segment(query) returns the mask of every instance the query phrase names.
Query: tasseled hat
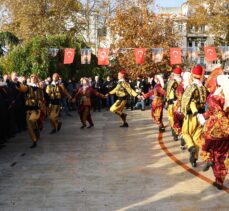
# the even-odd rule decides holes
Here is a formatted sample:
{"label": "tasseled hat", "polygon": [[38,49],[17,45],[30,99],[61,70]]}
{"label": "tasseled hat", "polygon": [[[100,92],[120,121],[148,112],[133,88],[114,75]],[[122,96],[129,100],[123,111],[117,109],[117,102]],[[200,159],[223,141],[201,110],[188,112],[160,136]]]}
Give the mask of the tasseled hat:
{"label": "tasseled hat", "polygon": [[192,70],[192,74],[195,78],[199,78],[200,79],[201,78],[203,74],[203,70],[202,66],[198,65],[199,66],[195,66]]}
{"label": "tasseled hat", "polygon": [[183,70],[179,67],[176,67],[173,71],[174,74],[181,75],[182,71]]}
{"label": "tasseled hat", "polygon": [[126,71],[124,70],[120,70],[119,73],[123,75],[126,75]]}

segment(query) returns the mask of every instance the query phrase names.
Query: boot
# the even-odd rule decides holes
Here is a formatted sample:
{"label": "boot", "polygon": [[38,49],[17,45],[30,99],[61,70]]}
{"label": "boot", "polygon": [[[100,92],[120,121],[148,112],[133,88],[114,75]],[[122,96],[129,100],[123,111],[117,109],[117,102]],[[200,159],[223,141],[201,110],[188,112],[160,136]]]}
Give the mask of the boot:
{"label": "boot", "polygon": [[89,129],[95,126],[93,125],[95,124],[90,124],[87,128]]}
{"label": "boot", "polygon": [[79,128],[82,129],[83,129],[87,126],[85,125],[83,125]]}
{"label": "boot", "polygon": [[129,126],[127,122],[124,122],[126,123],[123,123],[123,125],[119,126],[125,128],[129,127]]}
{"label": "boot", "polygon": [[62,122],[58,122],[57,132],[60,131],[60,130],[62,126]]}
{"label": "boot", "polygon": [[159,132],[165,132],[165,127],[164,126],[160,126],[159,128]]}
{"label": "boot", "polygon": [[54,129],[50,132],[50,134],[54,134],[58,131],[55,129]]}
{"label": "boot", "polygon": [[181,150],[185,150],[186,149],[185,142],[183,138],[181,138],[181,141],[180,146]]}
{"label": "boot", "polygon": [[37,147],[37,143],[35,142],[29,147],[32,149]]}
{"label": "boot", "polygon": [[178,141],[178,137],[174,130],[172,128],[172,135],[174,139],[174,141]]}
{"label": "boot", "polygon": [[120,115],[120,116],[124,123],[126,122],[127,114],[123,113]]}
{"label": "boot", "polygon": [[191,164],[195,169],[196,165],[196,159],[195,158],[196,150],[194,146],[193,146],[189,148],[190,155],[190,159],[189,160]]}
{"label": "boot", "polygon": [[206,164],[203,169],[204,172],[208,171],[210,168],[211,167],[215,166],[214,165],[214,162],[210,162],[206,163]]}

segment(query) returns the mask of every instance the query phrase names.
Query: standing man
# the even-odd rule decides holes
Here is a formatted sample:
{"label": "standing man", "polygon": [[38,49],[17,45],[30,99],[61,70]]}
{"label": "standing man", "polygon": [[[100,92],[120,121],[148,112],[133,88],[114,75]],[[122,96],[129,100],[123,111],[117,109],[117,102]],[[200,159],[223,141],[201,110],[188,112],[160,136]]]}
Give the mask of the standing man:
{"label": "standing man", "polygon": [[191,165],[195,168],[197,165],[198,156],[199,152],[199,146],[203,127],[202,126],[199,122],[197,118],[198,114],[203,114],[205,111],[206,100],[207,96],[207,92],[206,88],[202,84],[201,80],[203,73],[203,67],[198,65],[192,69],[191,75],[192,79],[193,77],[191,85],[187,87],[182,97],[181,104],[181,110],[184,115],[184,120],[182,128],[182,135],[185,141],[187,146],[190,153],[190,161]]}
{"label": "standing man", "polygon": [[105,96],[113,95],[116,94],[118,98],[118,99],[113,105],[110,109],[110,111],[114,113],[120,117],[122,119],[123,123],[120,127],[128,127],[128,124],[126,120],[127,114],[123,113],[123,111],[127,102],[128,95],[130,95],[136,97],[139,95],[130,87],[130,84],[125,81],[125,74],[126,74],[124,70],[121,70],[118,74],[118,81],[119,79],[117,86]]}
{"label": "standing man", "polygon": [[57,132],[61,129],[62,124],[63,123],[58,120],[60,109],[61,100],[62,94],[66,95],[70,101],[72,99],[71,95],[67,92],[63,84],[59,81],[60,78],[58,73],[54,73],[53,75],[51,84],[47,86],[46,91],[50,99],[49,104],[49,108],[48,112],[50,121],[53,129],[52,130],[49,134],[53,134]]}
{"label": "standing man", "polygon": [[[114,82],[109,75],[108,77],[107,75],[107,80],[105,81],[103,85],[105,93],[107,94],[108,93],[112,90],[113,90],[115,86]],[[114,103],[114,95],[111,95],[107,97],[106,100],[106,105],[108,111],[110,108]]]}
{"label": "standing man", "polygon": [[[93,109],[94,113],[98,108],[99,113],[101,111],[102,103],[101,99],[98,96],[94,95],[93,98]],[[100,80],[99,76],[95,76],[95,80],[92,84],[92,88],[98,92],[100,93],[102,88],[102,84]]]}

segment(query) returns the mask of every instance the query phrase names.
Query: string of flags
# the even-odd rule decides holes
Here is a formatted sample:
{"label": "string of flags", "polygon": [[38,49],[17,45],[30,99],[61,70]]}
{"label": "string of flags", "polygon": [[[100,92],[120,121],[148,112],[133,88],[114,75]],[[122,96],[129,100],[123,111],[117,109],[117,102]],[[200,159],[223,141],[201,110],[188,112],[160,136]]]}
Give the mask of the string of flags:
{"label": "string of flags", "polygon": [[[193,62],[197,62],[199,57],[199,49],[196,47],[189,47],[185,49],[177,48],[169,48],[170,60],[170,65],[182,64],[182,56],[187,58],[187,60]],[[129,50],[134,50],[135,63],[139,65],[145,63],[145,59],[147,48],[121,48],[110,51],[112,54],[117,56],[118,52],[124,54]],[[98,48],[98,65],[106,66],[109,65],[109,61],[110,49],[106,48]],[[204,47],[204,54],[206,61],[211,62],[218,60],[217,56],[216,47]],[[151,48],[152,60],[154,63],[158,63],[162,61],[164,57],[165,53],[165,49],[161,48]],[[92,50],[89,48],[85,48],[80,50],[81,58],[81,64],[90,64],[91,62]],[[75,56],[75,49],[71,48],[66,48],[64,54],[64,64],[69,64],[73,63]],[[222,60],[226,60],[229,59],[229,46],[219,46],[219,50],[222,56]],[[58,55],[59,49],[55,48],[50,48],[49,51],[50,56],[54,57]]]}

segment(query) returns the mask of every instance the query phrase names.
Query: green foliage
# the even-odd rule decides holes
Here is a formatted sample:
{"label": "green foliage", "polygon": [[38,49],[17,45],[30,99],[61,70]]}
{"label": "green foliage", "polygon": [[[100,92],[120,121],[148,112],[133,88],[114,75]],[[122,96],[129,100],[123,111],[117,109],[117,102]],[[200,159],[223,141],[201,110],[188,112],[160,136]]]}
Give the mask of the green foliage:
{"label": "green foliage", "polygon": [[[21,44],[17,46],[6,56],[0,58],[0,69],[3,70],[3,73],[8,73],[13,71],[17,71],[19,75],[24,75],[28,76],[32,73],[36,73],[42,78],[52,75],[54,72],[58,72],[65,79],[72,77],[78,79],[84,76],[91,77],[98,74],[102,76],[106,73],[106,68],[101,68],[97,66],[97,57],[94,55],[92,55],[92,61],[90,65],[81,65],[80,54],[80,49],[87,47],[85,43],[80,39],[77,39],[67,35],[56,35],[45,37],[36,37],[30,40],[26,41]],[[67,65],[63,65],[64,55],[64,48],[76,48],[76,54],[75,59],[73,64]],[[48,52],[49,48],[56,48],[60,49],[58,55],[55,57],[51,57]]]}

